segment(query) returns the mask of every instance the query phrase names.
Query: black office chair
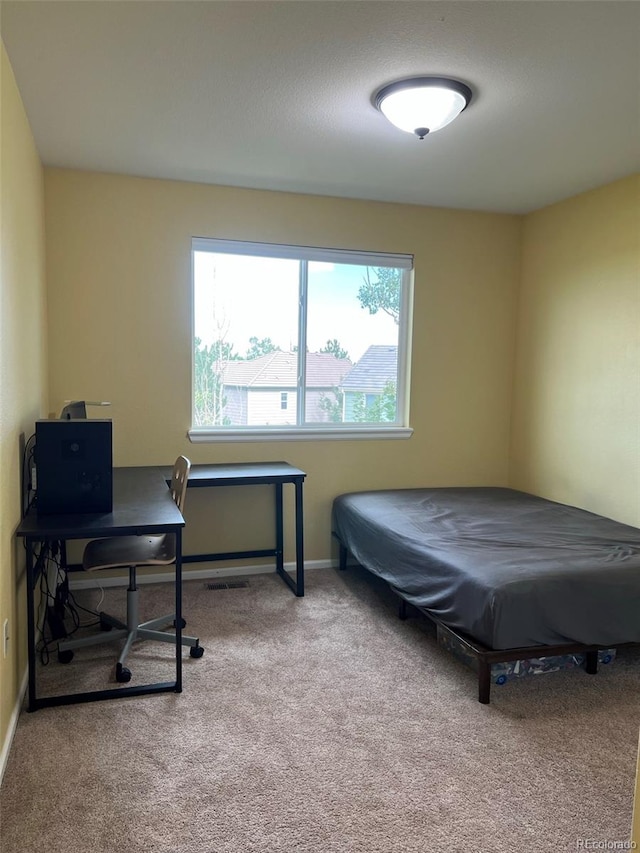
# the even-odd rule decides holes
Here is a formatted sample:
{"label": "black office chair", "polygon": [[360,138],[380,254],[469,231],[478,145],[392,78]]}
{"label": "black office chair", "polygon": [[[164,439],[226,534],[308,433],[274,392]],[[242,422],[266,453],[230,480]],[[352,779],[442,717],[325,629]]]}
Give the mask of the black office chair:
{"label": "black office chair", "polygon": [[[176,559],[176,546],[175,533],[156,535],[126,536],[93,540],[87,544],[83,556],[83,569],[88,572],[116,568],[129,568],[126,623],[104,612],[99,613],[100,623],[103,633],[95,636],[60,641],[58,645],[58,660],[62,663],[69,663],[73,657],[73,649],[124,639],[125,643],[116,665],[116,681],[123,683],[131,681],[131,671],[124,665],[132,644],[137,640],[153,640],[175,644],[175,634],[161,630],[169,626],[175,627],[175,614],[170,614],[139,624],[139,591],[136,580],[136,567],[172,565]],[[181,512],[184,506],[189,472],[191,463],[186,457],[180,456],[175,462],[172,475],[171,494]],[[181,645],[190,646],[190,657],[199,658],[205,653],[197,638],[181,635]]]}

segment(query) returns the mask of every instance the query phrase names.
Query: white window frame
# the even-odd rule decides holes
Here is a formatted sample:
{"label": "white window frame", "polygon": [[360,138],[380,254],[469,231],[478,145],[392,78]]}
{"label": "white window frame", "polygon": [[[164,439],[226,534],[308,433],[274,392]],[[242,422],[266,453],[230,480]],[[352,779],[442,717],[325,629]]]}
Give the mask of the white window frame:
{"label": "white window frame", "polygon": [[[306,425],[300,423],[304,410],[305,380],[304,359],[300,360],[300,373],[298,377],[298,424],[289,426],[223,426],[191,427],[187,434],[192,443],[281,440],[356,439],[405,439],[411,437],[413,431],[409,424],[409,402],[411,335],[413,298],[413,255],[262,243],[198,237],[192,239],[191,264],[191,336],[192,370],[191,384],[192,406],[191,423],[195,421],[194,405],[195,363],[193,342],[195,335],[195,287],[193,258],[196,251],[294,260],[302,262],[315,261],[366,266],[398,268],[402,270],[397,362],[398,366],[398,379],[396,391],[396,422],[370,425],[335,423]],[[300,352],[306,352],[305,330],[306,326],[306,265],[303,264],[299,309]]]}

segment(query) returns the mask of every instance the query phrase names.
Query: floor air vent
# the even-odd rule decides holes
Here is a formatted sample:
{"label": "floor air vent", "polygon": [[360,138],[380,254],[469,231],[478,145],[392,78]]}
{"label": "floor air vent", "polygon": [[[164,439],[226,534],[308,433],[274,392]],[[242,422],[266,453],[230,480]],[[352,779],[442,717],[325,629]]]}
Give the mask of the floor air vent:
{"label": "floor air vent", "polygon": [[245,588],[249,586],[249,583],[246,581],[233,581],[235,582],[230,582],[208,583],[205,585],[207,590],[219,590],[230,589]]}

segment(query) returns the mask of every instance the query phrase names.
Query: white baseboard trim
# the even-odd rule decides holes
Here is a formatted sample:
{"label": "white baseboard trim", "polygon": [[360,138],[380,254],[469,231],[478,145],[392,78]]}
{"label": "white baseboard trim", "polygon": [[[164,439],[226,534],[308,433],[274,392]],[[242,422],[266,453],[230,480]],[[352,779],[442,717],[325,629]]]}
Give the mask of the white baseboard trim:
{"label": "white baseboard trim", "polygon": [[25,669],[22,681],[10,719],[9,724],[2,748],[0,752],[0,785],[1,785],[8,760],[24,698],[27,689],[28,679],[28,669]]}
{"label": "white baseboard trim", "polygon": [[[225,577],[234,577],[247,575],[275,573],[275,564],[231,567],[220,568],[213,562],[199,564],[204,568],[190,569],[183,566],[183,582],[195,580],[204,580]],[[128,577],[124,575],[117,577],[102,577],[102,572],[94,573],[71,572],[69,576],[69,587],[74,590],[127,586],[128,582]],[[145,584],[167,582],[173,582],[173,574],[169,572],[159,572],[151,574],[139,575],[137,579],[140,585]],[[336,567],[336,562],[329,559],[304,562],[304,571],[316,569]],[[295,573],[295,562],[285,563],[284,569],[291,573]],[[194,564],[186,564],[187,567]]]}

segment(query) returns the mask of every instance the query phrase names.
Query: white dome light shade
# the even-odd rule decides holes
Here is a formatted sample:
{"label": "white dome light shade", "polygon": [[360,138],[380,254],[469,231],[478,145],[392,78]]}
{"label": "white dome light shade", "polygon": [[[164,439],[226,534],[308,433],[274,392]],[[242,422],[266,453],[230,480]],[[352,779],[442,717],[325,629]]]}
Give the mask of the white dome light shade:
{"label": "white dome light shade", "polygon": [[423,77],[398,81],[382,88],[375,96],[375,105],[386,117],[389,121],[403,131],[415,134],[421,138],[444,127],[456,118],[470,102],[472,95],[470,88],[459,81],[436,77]]}

